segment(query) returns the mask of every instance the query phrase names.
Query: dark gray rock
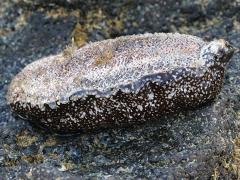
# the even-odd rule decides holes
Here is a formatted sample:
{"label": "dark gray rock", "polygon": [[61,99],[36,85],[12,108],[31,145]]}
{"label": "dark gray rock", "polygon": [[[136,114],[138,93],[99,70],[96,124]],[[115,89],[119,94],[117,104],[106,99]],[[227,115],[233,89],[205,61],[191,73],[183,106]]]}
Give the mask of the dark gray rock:
{"label": "dark gray rock", "polygon": [[[203,4],[199,1],[184,1],[180,4],[173,1],[160,2],[156,1],[120,1],[116,4],[109,1],[56,1],[13,1],[7,0],[1,4],[0,11],[1,15],[0,22],[0,148],[0,175],[5,179],[23,178],[44,179],[55,179],[60,176],[64,179],[90,178],[97,177],[101,179],[114,178],[150,178],[159,177],[171,179],[182,177],[209,179],[223,162],[231,158],[231,154],[233,150],[233,140],[237,137],[239,129],[240,95],[240,52],[235,53],[226,73],[224,86],[220,94],[213,104],[191,112],[184,112],[180,114],[161,118],[158,122],[122,129],[110,129],[89,134],[83,134],[66,137],[55,136],[32,126],[27,122],[13,116],[6,104],[5,95],[11,78],[27,64],[41,57],[56,53],[64,49],[65,45],[70,43],[72,33],[77,22],[81,22],[88,37],[88,41],[92,41],[127,34],[150,32],[178,32],[194,34],[207,39],[223,38],[229,41],[236,47],[240,48],[239,17],[239,3],[235,1],[208,1]],[[114,17],[118,17],[116,22],[123,25],[113,29],[109,24]],[[234,174],[223,171],[218,173],[222,176],[233,178]],[[188,7],[192,7],[196,10],[190,18]],[[70,13],[74,11],[80,11],[80,17]]]}

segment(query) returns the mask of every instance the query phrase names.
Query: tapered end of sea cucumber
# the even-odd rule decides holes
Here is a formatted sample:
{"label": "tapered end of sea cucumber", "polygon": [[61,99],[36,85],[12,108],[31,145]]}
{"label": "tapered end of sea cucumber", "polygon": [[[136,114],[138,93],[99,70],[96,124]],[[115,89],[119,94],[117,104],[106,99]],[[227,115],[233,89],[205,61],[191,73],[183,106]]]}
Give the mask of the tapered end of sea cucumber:
{"label": "tapered end of sea cucumber", "polygon": [[205,59],[208,63],[209,62],[216,64],[220,64],[225,65],[231,58],[234,52],[234,48],[228,42],[223,39],[218,39],[220,40],[214,40],[210,42],[206,45],[202,47],[201,52],[201,58]]}

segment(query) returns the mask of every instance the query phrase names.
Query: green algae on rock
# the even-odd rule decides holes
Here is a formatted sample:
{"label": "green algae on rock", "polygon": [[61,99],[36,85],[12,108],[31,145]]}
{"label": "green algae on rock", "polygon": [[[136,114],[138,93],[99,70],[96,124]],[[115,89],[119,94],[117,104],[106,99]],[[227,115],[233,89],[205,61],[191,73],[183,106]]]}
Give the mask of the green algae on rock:
{"label": "green algae on rock", "polygon": [[39,125],[59,133],[70,133],[82,131],[85,132],[96,128],[121,126],[149,121],[160,117],[164,114],[175,113],[184,110],[195,108],[210,102],[215,98],[220,91],[224,78],[224,71],[227,64],[233,53],[233,48],[223,39],[206,42],[197,37],[183,34],[159,33],[154,34],[148,34],[127,36],[91,43],[86,45],[80,49],[74,50],[70,56],[63,53],[43,58],[32,63],[24,68],[20,73],[15,76],[10,85],[8,90],[7,99],[13,111],[23,118],[26,118]]}

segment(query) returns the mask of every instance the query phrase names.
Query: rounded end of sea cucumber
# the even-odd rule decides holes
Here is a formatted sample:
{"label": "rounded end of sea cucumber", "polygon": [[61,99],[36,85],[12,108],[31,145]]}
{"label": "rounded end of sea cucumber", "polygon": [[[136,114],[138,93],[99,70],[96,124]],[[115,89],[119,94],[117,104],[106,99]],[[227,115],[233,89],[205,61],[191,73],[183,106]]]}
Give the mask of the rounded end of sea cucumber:
{"label": "rounded end of sea cucumber", "polygon": [[214,40],[210,42],[201,49],[201,57],[208,61],[215,63],[226,64],[231,58],[233,56],[234,50],[233,46],[230,45],[229,42],[228,42],[223,39],[217,39],[219,40]]}

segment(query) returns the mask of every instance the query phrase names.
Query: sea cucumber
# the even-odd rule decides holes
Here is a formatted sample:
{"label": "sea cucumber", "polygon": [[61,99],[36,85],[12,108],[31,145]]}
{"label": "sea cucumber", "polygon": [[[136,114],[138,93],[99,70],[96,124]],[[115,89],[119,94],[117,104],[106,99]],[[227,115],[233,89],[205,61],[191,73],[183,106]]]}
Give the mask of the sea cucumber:
{"label": "sea cucumber", "polygon": [[233,49],[229,43],[222,39],[208,42],[194,36],[175,33],[159,33],[151,34],[146,34],[126,36],[90,43],[79,49],[74,50],[69,53],[62,53],[42,58],[28,65],[19,73],[14,77],[9,87],[7,95],[7,100],[13,112],[24,118],[52,131],[63,133],[86,132],[98,128],[115,127],[155,120],[165,114],[173,113],[198,107],[213,101],[220,91],[224,80],[224,72],[227,64],[233,53]]}

